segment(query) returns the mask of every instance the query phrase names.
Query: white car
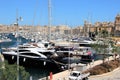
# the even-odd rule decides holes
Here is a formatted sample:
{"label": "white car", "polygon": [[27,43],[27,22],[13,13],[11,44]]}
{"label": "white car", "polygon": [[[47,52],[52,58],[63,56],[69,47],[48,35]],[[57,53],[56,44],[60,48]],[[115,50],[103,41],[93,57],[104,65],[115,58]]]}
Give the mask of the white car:
{"label": "white car", "polygon": [[70,73],[69,80],[88,80],[88,75],[89,77],[90,73],[82,74],[81,72],[77,71],[73,71]]}

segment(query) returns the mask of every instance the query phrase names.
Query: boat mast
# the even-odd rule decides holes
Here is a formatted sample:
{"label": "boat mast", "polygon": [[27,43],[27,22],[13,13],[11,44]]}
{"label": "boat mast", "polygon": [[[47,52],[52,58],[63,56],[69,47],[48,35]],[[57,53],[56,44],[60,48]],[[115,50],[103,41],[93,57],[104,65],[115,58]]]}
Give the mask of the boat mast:
{"label": "boat mast", "polygon": [[51,0],[48,0],[48,41],[52,40],[51,39]]}

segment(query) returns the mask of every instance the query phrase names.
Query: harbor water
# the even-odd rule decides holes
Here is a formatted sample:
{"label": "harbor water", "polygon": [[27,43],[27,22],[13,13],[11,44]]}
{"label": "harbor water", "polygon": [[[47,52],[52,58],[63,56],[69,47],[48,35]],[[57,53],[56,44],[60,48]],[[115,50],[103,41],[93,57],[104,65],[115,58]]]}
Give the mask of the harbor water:
{"label": "harbor water", "polygon": [[[30,76],[30,79],[33,80],[37,80],[43,77],[44,77],[48,76],[50,72],[56,73],[59,71],[57,69],[53,69],[39,66],[34,66],[30,65],[32,66],[24,66],[26,71],[29,72]],[[26,39],[20,36],[18,39],[19,39],[19,43],[16,37],[15,39],[15,36],[11,34],[7,35],[7,37],[8,37],[12,40],[10,42],[6,41],[8,42],[4,42],[0,43],[0,48],[1,46],[0,50],[2,48],[15,47],[19,44],[22,44],[30,41],[31,40],[26,40]]]}

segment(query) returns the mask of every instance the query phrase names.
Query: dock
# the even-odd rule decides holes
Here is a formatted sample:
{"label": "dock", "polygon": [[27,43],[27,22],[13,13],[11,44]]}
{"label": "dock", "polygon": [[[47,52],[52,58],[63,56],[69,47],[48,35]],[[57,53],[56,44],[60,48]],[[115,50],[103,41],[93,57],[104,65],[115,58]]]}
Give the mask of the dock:
{"label": "dock", "polygon": [[[52,79],[50,79],[50,76],[45,77],[38,80],[69,80],[68,75],[69,77],[70,72],[73,70],[81,71],[84,72],[84,71],[89,69],[97,65],[99,65],[104,61],[100,60],[96,60],[98,61],[94,61],[89,64],[85,65],[86,64],[80,64],[82,63],[78,64],[75,65],[74,63],[74,68],[72,69],[63,71],[52,75]],[[113,55],[112,57],[111,55],[109,58],[109,61],[114,59]],[[106,63],[108,60],[108,58],[106,58],[105,61]],[[119,57],[118,55],[117,58]]]}

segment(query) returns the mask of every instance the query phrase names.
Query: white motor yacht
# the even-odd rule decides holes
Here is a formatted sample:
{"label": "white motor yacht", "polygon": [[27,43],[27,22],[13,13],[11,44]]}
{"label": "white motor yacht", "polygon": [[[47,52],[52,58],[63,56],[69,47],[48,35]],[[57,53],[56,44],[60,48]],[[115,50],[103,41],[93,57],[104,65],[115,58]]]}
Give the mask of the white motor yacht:
{"label": "white motor yacht", "polygon": [[14,60],[15,63],[15,60],[18,60],[16,59],[18,54],[21,60],[22,58],[22,62],[23,60],[24,62],[29,59],[30,61],[30,59],[33,60],[33,58],[35,62],[35,60],[38,61],[49,61],[50,63],[49,59],[50,61],[50,58],[57,57],[57,54],[52,51],[48,50],[47,51],[47,47],[46,49],[41,43],[41,47],[39,42],[39,46],[36,44],[30,43],[26,43],[28,44],[19,45],[18,48],[14,48],[2,49],[2,53],[5,58],[9,60]]}
{"label": "white motor yacht", "polygon": [[80,46],[90,47],[90,45],[95,43],[97,42],[89,37],[81,37],[79,38],[75,38],[70,41],[79,43]]}

